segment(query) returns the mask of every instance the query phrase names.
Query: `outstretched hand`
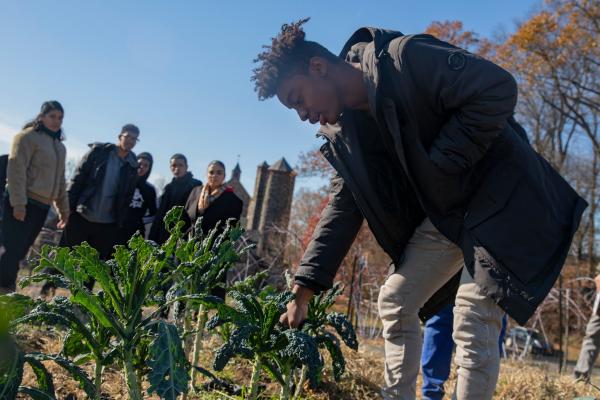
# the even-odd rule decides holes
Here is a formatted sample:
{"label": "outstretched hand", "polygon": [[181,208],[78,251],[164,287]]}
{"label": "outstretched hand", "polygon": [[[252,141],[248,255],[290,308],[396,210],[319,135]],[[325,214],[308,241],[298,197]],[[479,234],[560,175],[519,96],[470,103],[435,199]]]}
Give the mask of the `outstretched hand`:
{"label": "outstretched hand", "polygon": [[292,328],[298,328],[307,317],[308,311],[308,305],[314,293],[312,289],[294,284],[292,291],[295,295],[295,297],[287,306],[287,311],[280,316],[280,321],[284,326]]}

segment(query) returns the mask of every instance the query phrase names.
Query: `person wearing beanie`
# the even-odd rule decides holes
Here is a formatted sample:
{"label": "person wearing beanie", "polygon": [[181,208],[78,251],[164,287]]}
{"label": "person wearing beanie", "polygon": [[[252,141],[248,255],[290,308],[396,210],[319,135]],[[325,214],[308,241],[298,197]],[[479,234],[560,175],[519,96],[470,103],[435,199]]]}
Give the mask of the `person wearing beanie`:
{"label": "person wearing beanie", "polygon": [[189,172],[187,159],[183,154],[177,153],[170,158],[170,169],[173,175],[172,181],[166,185],[160,198],[158,210],[153,224],[150,231],[149,239],[161,244],[165,242],[169,236],[163,220],[168,211],[177,206],[184,206],[193,188],[202,186],[202,182],[194,178],[191,172]]}
{"label": "person wearing beanie", "polygon": [[153,158],[151,154],[147,152],[142,152],[137,156],[138,168],[138,181],[133,195],[129,204],[129,209],[126,215],[124,223],[119,232],[119,240],[120,244],[125,244],[134,233],[139,232],[146,238],[146,225],[152,223],[157,211],[157,199],[156,190],[154,186],[148,182],[148,178],[151,172],[153,164]]}
{"label": "person wearing beanie", "polygon": [[59,101],[48,101],[42,104],[40,112],[35,119],[25,125],[22,131],[14,137],[8,161],[6,178],[7,184],[3,202],[3,225],[5,253],[0,257],[0,294],[8,293],[15,290],[19,263],[26,255],[42,227],[50,208],[53,204],[59,212],[58,228],[64,228],[69,219],[69,206],[66,188],[65,173],[66,148],[62,142],[62,124],[65,111]]}

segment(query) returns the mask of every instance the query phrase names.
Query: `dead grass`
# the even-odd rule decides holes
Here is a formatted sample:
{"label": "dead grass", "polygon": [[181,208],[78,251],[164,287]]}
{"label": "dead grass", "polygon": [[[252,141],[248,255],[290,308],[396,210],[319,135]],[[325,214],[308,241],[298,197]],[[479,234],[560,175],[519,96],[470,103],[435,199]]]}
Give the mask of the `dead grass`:
{"label": "dead grass", "polygon": [[[572,399],[578,396],[600,397],[600,391],[591,386],[573,382],[572,378],[567,375],[560,376],[547,368],[539,365],[535,366],[513,361],[503,361],[501,372],[494,398],[510,400],[555,400]],[[359,352],[343,349],[347,359],[347,372],[342,382],[338,384],[334,383],[329,369],[325,370],[324,381],[318,390],[306,390],[305,400],[315,400],[376,399],[380,398],[379,389],[383,381],[383,357],[378,349],[382,344],[381,340],[363,340]],[[27,344],[27,351],[41,351],[51,353],[59,353],[61,345],[61,335],[49,330],[36,330],[24,330],[20,335],[20,342]],[[84,399],[85,395],[60,367],[48,362],[47,366],[54,376],[58,399]],[[105,370],[102,389],[106,399],[125,400],[127,396],[124,378],[115,368],[109,368]],[[247,382],[251,369],[250,364],[243,359],[231,364],[219,375],[234,382]],[[212,351],[219,346],[219,338],[213,337],[204,342],[206,351],[201,362],[204,366],[210,366],[212,361]],[[263,399],[277,399],[278,385],[268,383],[265,376],[264,382],[266,386]],[[187,398],[209,400],[230,398],[223,394],[212,392],[191,396]],[[34,376],[30,368],[25,369],[25,385],[35,386]],[[451,392],[457,379],[454,371],[446,385],[447,390]],[[93,367],[87,364],[84,368],[91,376]],[[420,387],[421,381],[420,376],[416,387]],[[146,395],[149,400],[158,397]],[[445,398],[450,399],[450,393]]]}

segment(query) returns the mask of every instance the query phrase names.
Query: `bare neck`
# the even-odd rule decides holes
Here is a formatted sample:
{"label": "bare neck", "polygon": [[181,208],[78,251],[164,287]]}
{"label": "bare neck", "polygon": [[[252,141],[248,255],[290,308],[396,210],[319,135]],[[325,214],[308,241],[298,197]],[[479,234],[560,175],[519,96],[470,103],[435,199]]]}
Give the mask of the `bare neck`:
{"label": "bare neck", "polygon": [[129,153],[129,151],[119,146],[117,146],[117,152],[118,156],[122,159],[126,158]]}
{"label": "bare neck", "polygon": [[367,86],[364,81],[363,74],[360,64],[343,62],[337,66],[338,70],[336,74],[337,78],[336,81],[338,89],[338,92],[345,108],[353,110],[369,111],[369,106]]}

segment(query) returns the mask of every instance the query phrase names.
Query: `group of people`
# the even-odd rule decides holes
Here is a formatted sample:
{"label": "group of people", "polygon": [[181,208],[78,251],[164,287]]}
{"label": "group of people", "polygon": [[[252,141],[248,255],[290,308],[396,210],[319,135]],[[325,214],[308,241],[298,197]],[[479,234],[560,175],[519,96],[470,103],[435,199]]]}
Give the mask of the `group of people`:
{"label": "group of people", "polygon": [[[162,221],[167,212],[176,205],[185,207],[186,230],[202,216],[202,228],[205,233],[218,225],[223,228],[229,219],[240,220],[243,203],[225,183],[226,173],[225,165],[220,161],[210,161],[207,170],[206,184],[195,178],[189,170],[187,158],[178,152],[170,158],[170,169],[174,178],[165,187],[158,201],[155,187],[147,181],[154,165],[151,153],[143,152],[136,155],[133,150],[139,140],[140,129],[132,124],[126,124],[121,129],[116,143],[93,143],[78,164],[68,185],[65,176],[66,149],[63,143],[62,125],[65,111],[59,101],[46,101],[42,106],[39,114],[14,137],[6,164],[6,185],[3,192],[2,230],[4,251],[0,257],[0,294],[14,292],[20,262],[25,256],[41,230],[53,206],[58,216],[57,228],[62,230],[60,246],[73,246],[86,242],[97,250],[101,259],[110,259],[115,245],[125,244],[136,231],[160,244],[166,241],[169,235]],[[41,290],[46,293],[53,288],[47,283]]]}
{"label": "group of people", "polygon": [[[451,323],[458,377],[453,396],[458,399],[491,400],[499,374],[498,342],[505,313],[522,325],[531,317],[554,284],[562,268],[587,203],[530,145],[525,131],[514,118],[518,89],[514,77],[496,64],[428,35],[409,35],[377,28],[362,28],[352,34],[338,57],[320,44],[305,39],[304,20],[285,25],[258,56],[252,79],[260,100],[276,97],[286,108],[295,110],[301,119],[321,124],[318,136],[326,140],[320,151],[335,170],[329,200],[294,277],[293,298],[280,322],[296,328],[307,318],[308,305],[314,294],[331,287],[341,263],[365,220],[379,243],[394,262],[377,298],[385,349],[383,399],[414,399],[423,343],[419,319],[425,322],[446,309],[445,326]],[[65,149],[61,141],[62,108],[58,102],[46,102],[37,118],[15,137],[8,163],[4,213],[5,249],[0,264],[2,292],[13,290],[17,265],[38,232],[52,202],[57,209],[65,246],[86,240],[108,258],[112,246],[143,227],[145,218],[153,216],[155,192],[146,180],[152,166],[151,155],[131,153],[141,133],[134,125],[124,125],[117,144],[95,144],[82,160],[68,188],[64,178]],[[167,237],[161,219],[173,205],[185,205],[189,220],[202,216],[207,228],[225,216],[238,218],[242,203],[223,184],[226,170],[221,162],[211,162],[205,186],[189,173],[186,158],[178,153],[169,160],[174,179],[164,190],[148,236],[159,243]]]}

